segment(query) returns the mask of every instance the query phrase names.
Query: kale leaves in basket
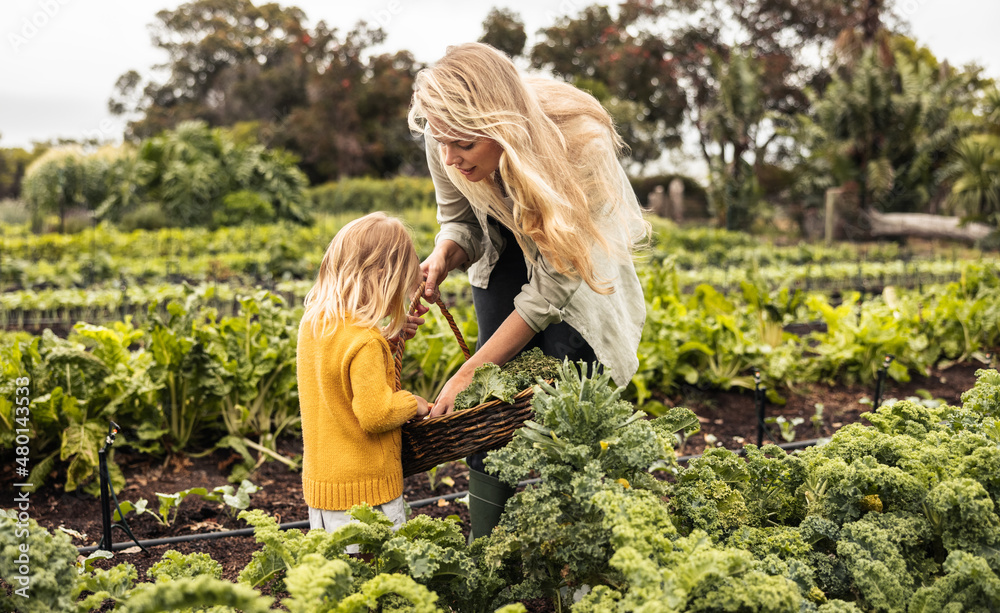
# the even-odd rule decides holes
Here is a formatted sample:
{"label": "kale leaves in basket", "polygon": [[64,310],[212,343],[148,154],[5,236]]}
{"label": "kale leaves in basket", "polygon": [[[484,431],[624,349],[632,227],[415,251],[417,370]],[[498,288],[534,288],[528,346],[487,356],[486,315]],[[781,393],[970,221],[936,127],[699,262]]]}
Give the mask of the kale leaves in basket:
{"label": "kale leaves in basket", "polygon": [[494,399],[510,402],[514,395],[536,383],[537,379],[553,379],[557,374],[562,362],[556,358],[544,355],[539,348],[533,348],[520,354],[502,367],[488,362],[476,369],[472,381],[468,387],[457,395],[455,402],[455,410],[467,409]]}

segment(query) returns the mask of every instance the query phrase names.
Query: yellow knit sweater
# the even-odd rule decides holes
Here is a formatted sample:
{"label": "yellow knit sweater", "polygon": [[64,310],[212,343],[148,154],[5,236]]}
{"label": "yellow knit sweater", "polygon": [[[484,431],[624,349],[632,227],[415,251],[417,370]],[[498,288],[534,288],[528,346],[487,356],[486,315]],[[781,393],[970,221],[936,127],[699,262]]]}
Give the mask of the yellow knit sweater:
{"label": "yellow knit sweater", "polygon": [[364,502],[374,506],[392,500],[402,495],[403,483],[401,460],[401,425],[416,415],[417,399],[408,391],[394,392],[395,368],[387,341],[376,330],[341,324],[334,333],[318,337],[312,333],[311,320],[300,322],[297,352],[297,377],[304,447],[302,483],[305,501],[312,509],[343,510]]}

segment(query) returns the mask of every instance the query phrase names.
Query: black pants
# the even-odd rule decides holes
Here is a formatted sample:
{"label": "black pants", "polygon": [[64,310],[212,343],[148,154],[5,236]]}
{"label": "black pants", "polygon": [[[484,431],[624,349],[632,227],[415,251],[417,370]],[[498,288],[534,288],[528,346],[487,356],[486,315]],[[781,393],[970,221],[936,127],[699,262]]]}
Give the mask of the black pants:
{"label": "black pants", "polygon": [[[492,221],[506,239],[506,246],[491,274],[488,289],[472,288],[478,327],[477,349],[485,344],[514,310],[514,298],[528,281],[524,256],[512,232],[502,225]],[[549,326],[537,335],[525,346],[525,350],[538,347],[547,355],[561,359],[566,358],[573,362],[582,360],[588,363],[596,362],[595,352],[578,331],[564,321]],[[483,473],[484,452],[467,457],[469,468]]]}

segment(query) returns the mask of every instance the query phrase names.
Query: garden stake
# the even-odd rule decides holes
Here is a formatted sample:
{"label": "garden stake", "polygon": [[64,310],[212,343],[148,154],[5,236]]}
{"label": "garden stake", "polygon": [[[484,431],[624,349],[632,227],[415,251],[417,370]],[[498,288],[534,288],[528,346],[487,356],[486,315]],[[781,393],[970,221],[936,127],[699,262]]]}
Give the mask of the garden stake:
{"label": "garden stake", "polygon": [[127,293],[128,287],[128,283],[123,273],[120,277],[119,287],[122,293],[120,306],[121,318],[123,319],[127,316],[128,302],[128,297]]}
{"label": "garden stake", "polygon": [[[766,387],[761,386],[760,369],[754,368],[754,373],[755,391],[754,396],[757,421],[757,446],[761,448],[763,441],[764,431],[766,427],[765,422],[765,417]],[[769,431],[768,436],[774,440]]]}
{"label": "garden stake", "polygon": [[894,359],[894,355],[888,353],[885,357],[883,364],[878,373],[877,377],[874,406],[875,411],[880,407],[885,377],[888,368]]}
{"label": "garden stake", "polygon": [[[122,512],[111,482],[107,465],[107,450],[114,442],[115,437],[121,428],[113,421],[109,420],[109,431],[106,437],[104,446],[98,451],[102,515],[102,526],[103,536],[96,549],[109,551],[113,551],[112,530],[115,526],[121,529],[149,556],[149,553],[133,534]],[[111,523],[110,499],[113,498],[115,506],[121,519],[121,523]]]}

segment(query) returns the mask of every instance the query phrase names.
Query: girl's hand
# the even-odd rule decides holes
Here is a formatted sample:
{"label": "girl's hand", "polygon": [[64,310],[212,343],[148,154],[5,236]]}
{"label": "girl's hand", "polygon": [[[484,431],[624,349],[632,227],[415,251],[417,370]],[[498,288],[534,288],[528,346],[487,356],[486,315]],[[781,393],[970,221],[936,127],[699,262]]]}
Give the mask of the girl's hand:
{"label": "girl's hand", "polygon": [[424,323],[424,319],[419,316],[424,314],[429,310],[427,306],[419,305],[417,307],[417,315],[407,315],[407,322],[404,326],[399,335],[404,340],[411,340],[416,334],[417,328]]}
{"label": "girl's hand", "polygon": [[427,416],[430,412],[430,405],[426,400],[419,396],[415,396],[417,403],[417,411],[416,416],[421,418]]}

